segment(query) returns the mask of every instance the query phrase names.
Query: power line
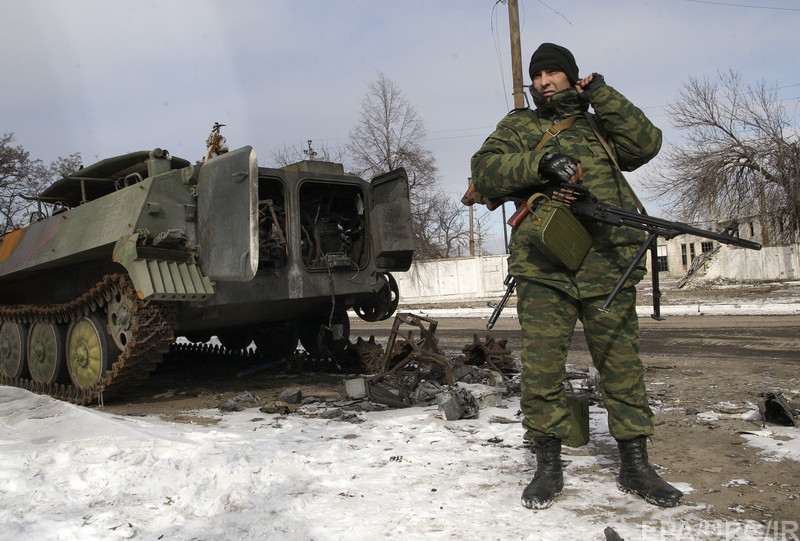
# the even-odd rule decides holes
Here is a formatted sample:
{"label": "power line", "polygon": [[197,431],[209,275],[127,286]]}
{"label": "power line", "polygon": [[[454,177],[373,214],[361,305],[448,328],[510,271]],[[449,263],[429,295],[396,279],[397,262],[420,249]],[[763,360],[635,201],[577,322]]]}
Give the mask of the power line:
{"label": "power line", "polygon": [[501,47],[499,41],[499,34],[496,32],[495,23],[497,15],[497,8],[498,4],[504,3],[506,0],[496,0],[492,10],[492,15],[490,18],[490,26],[493,39],[493,43],[495,47],[495,53],[497,56],[498,67],[500,71],[500,76],[506,102],[506,107],[509,108],[506,85],[504,75],[504,70],[502,58]]}
{"label": "power line", "polygon": [[735,7],[755,9],[773,10],[782,11],[800,11],[800,8],[775,7],[769,6],[761,6],[746,4],[739,4],[726,2],[707,0],[683,0],[688,2],[723,6],[730,7]]}

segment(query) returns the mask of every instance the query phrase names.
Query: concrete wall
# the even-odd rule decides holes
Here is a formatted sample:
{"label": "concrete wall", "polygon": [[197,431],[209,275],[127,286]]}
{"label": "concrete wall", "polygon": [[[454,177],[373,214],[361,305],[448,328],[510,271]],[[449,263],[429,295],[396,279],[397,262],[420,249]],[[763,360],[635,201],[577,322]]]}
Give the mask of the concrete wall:
{"label": "concrete wall", "polygon": [[708,280],[725,279],[733,279],[745,281],[780,281],[800,279],[800,243],[788,246],[766,247],[759,251],[722,246],[719,251],[706,266],[704,279]]}
{"label": "concrete wall", "polygon": [[502,296],[506,288],[503,283],[507,274],[507,255],[458,258],[414,262],[410,270],[404,273],[392,273],[398,283],[401,304],[430,303],[470,303],[490,298],[498,298]]}
{"label": "concrete wall", "polygon": [[[397,280],[400,293],[400,302],[404,305],[442,303],[466,306],[488,300],[500,300],[506,289],[503,283],[507,273],[507,255],[495,255],[494,256],[472,257],[414,262],[409,272],[392,274]],[[800,279],[800,243],[791,246],[768,247],[758,251],[722,245],[717,253],[694,274],[693,280],[779,281]],[[682,265],[670,263],[670,273],[660,273],[662,277],[679,278],[687,274]]]}

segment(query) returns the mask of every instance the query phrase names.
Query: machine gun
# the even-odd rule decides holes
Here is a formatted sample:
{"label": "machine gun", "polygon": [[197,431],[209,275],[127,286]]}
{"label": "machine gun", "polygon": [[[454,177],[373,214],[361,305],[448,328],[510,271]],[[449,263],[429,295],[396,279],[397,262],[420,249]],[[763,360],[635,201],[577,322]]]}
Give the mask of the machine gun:
{"label": "machine gun", "polygon": [[[572,214],[581,219],[593,220],[617,226],[631,227],[648,233],[646,240],[638,249],[634,258],[620,278],[600,309],[606,311],[637,267],[649,248],[651,255],[651,266],[653,290],[653,319],[662,320],[660,313],[660,300],[661,294],[658,282],[657,257],[657,238],[662,237],[668,240],[678,235],[689,234],[717,241],[721,243],[757,250],[761,249],[761,244],[733,236],[727,233],[719,233],[698,228],[682,223],[649,216],[643,213],[631,212],[602,203],[584,186],[572,184],[560,184],[541,191],[547,194],[552,201],[557,201],[568,205]],[[493,326],[503,309],[515,286],[514,277],[508,276],[504,282],[507,286],[507,290],[501,302],[496,306],[487,326],[487,330]],[[518,209],[508,220],[509,225],[516,227],[531,210],[526,200],[518,200]],[[482,198],[471,185],[461,202],[465,204],[473,204],[477,202],[491,203],[495,209],[501,202]]]}

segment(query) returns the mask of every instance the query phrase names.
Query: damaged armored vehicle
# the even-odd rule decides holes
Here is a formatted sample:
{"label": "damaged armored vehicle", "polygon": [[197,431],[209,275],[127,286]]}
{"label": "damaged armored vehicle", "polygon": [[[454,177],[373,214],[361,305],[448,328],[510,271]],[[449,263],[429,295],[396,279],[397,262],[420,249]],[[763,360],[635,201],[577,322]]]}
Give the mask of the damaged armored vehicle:
{"label": "damaged armored vehicle", "polygon": [[151,373],[179,335],[198,343],[216,336],[226,349],[237,350],[254,344],[268,359],[292,354],[300,343],[311,356],[333,356],[349,343],[348,309],[370,322],[389,318],[396,310],[399,292],[390,272],[409,270],[414,247],[406,171],[397,169],[368,181],[346,172],[341,164],[309,160],[281,168],[259,168],[254,150],[246,146],[193,164],[159,149],[135,152],[95,163],[55,182],[38,196],[39,210],[29,225],[0,237],[0,381],[84,405],[126,388]]}

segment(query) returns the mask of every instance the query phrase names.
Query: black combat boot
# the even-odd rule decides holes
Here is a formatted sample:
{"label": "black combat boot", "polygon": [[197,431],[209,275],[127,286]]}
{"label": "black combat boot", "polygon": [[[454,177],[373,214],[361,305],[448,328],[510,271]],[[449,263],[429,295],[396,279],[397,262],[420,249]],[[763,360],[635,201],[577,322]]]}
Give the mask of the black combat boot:
{"label": "black combat boot", "polygon": [[655,471],[649,463],[647,448],[646,436],[640,436],[630,440],[617,440],[621,461],[619,475],[617,481],[618,488],[624,492],[637,494],[645,499],[649,503],[663,507],[672,507],[680,505],[683,500],[683,493],[663,480]]}
{"label": "black combat boot", "polygon": [[526,507],[532,509],[544,509],[551,506],[555,497],[563,492],[563,471],[560,457],[561,453],[561,440],[554,437],[541,437],[534,439],[532,446],[536,456],[537,464],[535,475],[530,483],[524,490],[522,496],[522,504]]}

